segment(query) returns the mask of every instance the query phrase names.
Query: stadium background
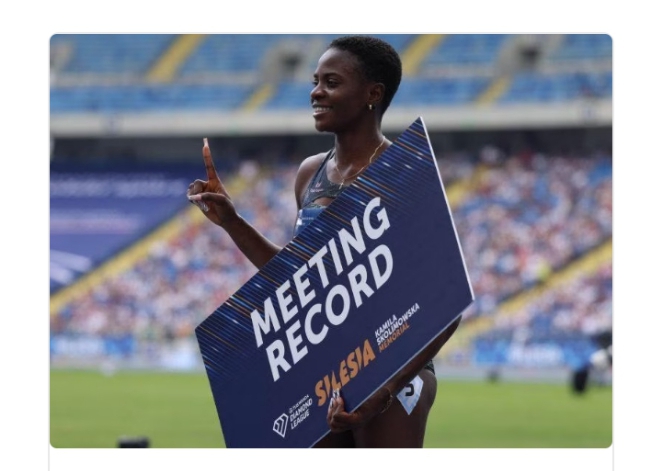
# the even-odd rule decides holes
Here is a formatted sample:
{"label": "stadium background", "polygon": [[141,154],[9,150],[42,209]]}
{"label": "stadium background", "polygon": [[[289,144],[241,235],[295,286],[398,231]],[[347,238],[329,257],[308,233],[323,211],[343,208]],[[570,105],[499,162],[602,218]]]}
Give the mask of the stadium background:
{"label": "stadium background", "polygon": [[[332,35],[54,35],[51,40],[50,114],[51,146],[50,199],[50,276],[51,444],[62,447],[112,447],[120,434],[149,435],[153,446],[178,447],[221,446],[221,440],[192,329],[255,272],[218,229],[210,226],[183,198],[188,182],[203,176],[201,137],[209,137],[217,167],[244,216],[280,245],[289,240],[295,212],[291,182],[300,159],[330,147],[331,137],[315,134],[307,105],[313,67]],[[405,66],[404,82],[384,120],[384,132],[392,138],[420,115],[426,120],[478,301],[464,316],[464,324],[436,361],[442,383],[429,446],[460,447],[605,447],[611,444],[611,368],[588,368],[594,353],[605,344],[612,327],[612,41],[607,35],[397,35],[379,35],[399,49]],[[464,415],[481,429],[474,437],[452,418]],[[508,413],[520,418],[500,433],[492,425]],[[573,379],[588,373],[589,391],[573,393]]]}

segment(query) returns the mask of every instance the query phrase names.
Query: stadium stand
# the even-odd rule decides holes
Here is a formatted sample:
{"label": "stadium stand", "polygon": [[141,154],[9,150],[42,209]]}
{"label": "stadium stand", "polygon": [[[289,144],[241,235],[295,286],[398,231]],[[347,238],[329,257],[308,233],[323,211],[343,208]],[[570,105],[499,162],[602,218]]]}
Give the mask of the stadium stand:
{"label": "stadium stand", "polygon": [[51,95],[51,107],[59,112],[94,112],[111,113],[121,111],[137,112],[150,111],[177,111],[187,109],[197,110],[220,109],[230,110],[239,107],[247,98],[252,91],[252,87],[238,84],[223,85],[219,87],[208,85],[195,85],[173,84],[169,85],[147,84],[140,85],[94,86],[84,86],[71,88],[65,87]]}
{"label": "stadium stand", "polygon": [[140,35],[127,34],[123,35],[113,34],[58,34],[51,37],[51,48],[54,53],[60,51],[67,50],[65,63],[57,66],[61,73],[85,75],[96,74],[96,76],[109,75],[128,75],[141,78],[149,68],[173,41],[174,35],[167,34],[157,35],[144,34]]}
{"label": "stadium stand", "polygon": [[529,302],[525,302],[521,309],[512,311],[499,310],[493,319],[493,326],[475,338],[472,353],[475,363],[496,366],[511,363],[523,366],[557,366],[563,363],[567,365],[573,370],[579,369],[587,364],[592,353],[598,349],[593,337],[612,329],[612,266],[610,260],[602,262],[592,274],[582,270],[564,284],[560,283],[548,290],[537,293]]}
{"label": "stadium stand", "polygon": [[612,39],[609,35],[595,34],[567,34],[564,38],[560,48],[552,55],[551,59],[555,61],[572,61],[601,59],[610,59],[612,55]]}
{"label": "stadium stand", "polygon": [[[183,52],[177,55],[166,79],[152,80],[158,60],[177,44],[175,35],[54,35],[51,41],[52,60],[51,114],[88,112],[105,113],[174,110],[236,110],[246,106],[249,97],[265,85],[275,87],[259,105],[271,110],[306,108],[312,68],[320,54],[335,35],[280,35],[204,35],[191,42]],[[516,35],[487,34],[471,35],[426,35],[401,35],[378,35],[392,44],[406,57],[409,73],[394,102],[397,107],[471,104],[477,102],[488,88],[499,80],[508,84],[492,98],[499,103],[568,101],[586,97],[604,98],[612,96],[611,39],[606,35],[563,35],[554,49],[545,53],[537,64],[529,62],[529,67],[519,67],[514,63],[522,56],[515,51]],[[513,66],[499,68],[500,59],[513,51]]]}
{"label": "stadium stand", "polygon": [[427,70],[444,66],[467,64],[477,64],[488,65],[495,62],[499,54],[501,49],[512,36],[504,34],[465,34],[463,35],[447,35],[438,48],[434,48],[426,58],[423,64],[423,70]]}
{"label": "stadium stand", "polygon": [[611,96],[612,84],[612,72],[592,73],[580,73],[550,74],[524,73],[516,74],[511,85],[499,101],[503,103],[527,102],[531,101],[542,102],[565,101],[584,98]]}

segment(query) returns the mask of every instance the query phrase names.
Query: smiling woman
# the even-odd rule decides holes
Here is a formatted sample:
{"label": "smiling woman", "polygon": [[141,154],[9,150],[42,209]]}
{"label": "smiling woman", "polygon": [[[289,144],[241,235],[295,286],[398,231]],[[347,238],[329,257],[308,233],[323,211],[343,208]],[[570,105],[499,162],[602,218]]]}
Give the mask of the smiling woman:
{"label": "smiling woman", "polygon": [[[392,143],[382,134],[381,121],[401,83],[402,65],[399,56],[392,46],[377,38],[366,36],[346,36],[333,41],[319,60],[313,79],[314,87],[310,95],[316,131],[334,134],[334,148],[305,159],[299,167],[295,183],[295,194],[298,211],[296,234],[304,228],[377,158]],[[337,395],[330,404],[327,419],[331,432],[314,446],[322,447],[423,447],[427,420],[436,396],[437,385],[432,360],[458,327],[460,317],[373,395],[355,410],[348,412],[343,398]],[[188,199],[202,210],[207,218],[224,229],[249,260],[259,269],[280,252],[281,248],[271,243],[238,214],[214,167],[207,140],[202,151],[209,180],[197,180],[189,186]],[[419,397],[409,406],[405,406],[397,397],[406,386]]]}

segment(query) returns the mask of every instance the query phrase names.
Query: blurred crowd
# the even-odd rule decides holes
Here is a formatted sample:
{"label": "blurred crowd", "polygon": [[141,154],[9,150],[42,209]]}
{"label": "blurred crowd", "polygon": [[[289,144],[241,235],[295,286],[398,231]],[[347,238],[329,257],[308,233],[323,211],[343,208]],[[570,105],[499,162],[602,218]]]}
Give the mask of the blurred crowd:
{"label": "blurred crowd", "polygon": [[611,161],[609,157],[580,158],[534,154],[520,157],[511,157],[498,163],[486,164],[474,190],[453,213],[476,297],[475,306],[466,315],[491,315],[499,303],[508,297],[547,279],[550,274],[612,236],[612,192]]}
{"label": "blurred crowd", "polygon": [[[552,274],[611,238],[612,232],[612,169],[610,156],[553,156],[530,154],[476,162],[458,155],[445,156],[437,162],[445,185],[474,178],[471,190],[451,208],[477,302],[465,314],[464,319],[493,315],[502,301],[544,281]],[[110,336],[133,335],[140,350],[156,352],[157,346],[178,339],[192,338],[196,326],[241,287],[256,271],[221,229],[186,212],[181,215],[183,231],[168,240],[161,240],[151,247],[148,255],[126,271],[110,278],[66,304],[51,316],[51,334]],[[537,297],[519,314],[497,319],[499,329],[539,325],[544,333],[549,329],[592,332],[611,325],[612,269],[610,262],[594,273],[586,273]],[[251,161],[242,164],[234,174],[224,179],[242,216],[276,244],[285,245],[290,239],[297,211],[293,189],[296,166],[263,167]]]}
{"label": "blurred crowd", "polygon": [[494,318],[493,328],[485,338],[502,337],[523,342],[565,338],[569,334],[580,334],[585,337],[590,338],[612,330],[612,262],[606,261],[594,272],[581,272],[578,276],[538,293],[521,308],[512,310]]}

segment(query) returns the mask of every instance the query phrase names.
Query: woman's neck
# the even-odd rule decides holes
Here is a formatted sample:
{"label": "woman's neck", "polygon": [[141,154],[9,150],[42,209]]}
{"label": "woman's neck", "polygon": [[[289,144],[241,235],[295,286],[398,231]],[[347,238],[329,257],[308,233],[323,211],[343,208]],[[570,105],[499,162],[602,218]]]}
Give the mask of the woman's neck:
{"label": "woman's neck", "polygon": [[360,165],[367,164],[376,148],[377,157],[383,150],[385,145],[380,146],[385,139],[379,128],[375,129],[365,133],[360,132],[356,133],[338,134],[335,138],[335,154],[336,158],[341,165],[349,164],[352,165]]}

